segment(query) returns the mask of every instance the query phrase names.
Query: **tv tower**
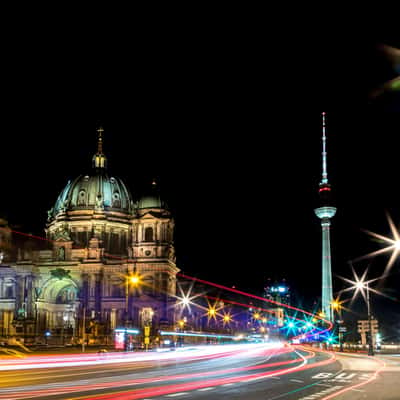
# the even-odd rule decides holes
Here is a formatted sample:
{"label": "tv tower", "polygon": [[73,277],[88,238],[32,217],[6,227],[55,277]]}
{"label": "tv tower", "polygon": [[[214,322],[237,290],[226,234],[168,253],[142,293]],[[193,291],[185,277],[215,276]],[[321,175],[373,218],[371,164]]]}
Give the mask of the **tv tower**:
{"label": "tv tower", "polygon": [[336,213],[336,208],[331,205],[331,187],[328,182],[327,163],[326,138],[325,111],[322,114],[322,177],[319,188],[320,207],[315,209],[314,211],[317,217],[321,219],[322,239],[322,311],[326,319],[333,322],[333,315],[332,304],[333,298],[332,281],[331,262],[330,231],[331,219]]}

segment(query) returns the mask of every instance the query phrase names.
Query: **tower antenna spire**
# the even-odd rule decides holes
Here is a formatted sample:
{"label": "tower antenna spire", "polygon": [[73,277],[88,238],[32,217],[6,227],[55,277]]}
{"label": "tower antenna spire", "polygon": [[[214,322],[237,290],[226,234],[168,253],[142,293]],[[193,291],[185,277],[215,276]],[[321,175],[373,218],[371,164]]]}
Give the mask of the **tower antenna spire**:
{"label": "tower antenna spire", "polygon": [[322,111],[322,177],[321,184],[327,184],[328,182],[327,163],[327,159],[326,138],[326,126],[325,117],[326,113]]}

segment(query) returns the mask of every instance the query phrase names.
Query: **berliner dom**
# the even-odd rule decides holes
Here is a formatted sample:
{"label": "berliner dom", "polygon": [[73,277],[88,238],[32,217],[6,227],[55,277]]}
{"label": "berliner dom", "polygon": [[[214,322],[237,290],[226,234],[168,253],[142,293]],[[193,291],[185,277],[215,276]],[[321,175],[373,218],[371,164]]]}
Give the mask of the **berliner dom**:
{"label": "berliner dom", "polygon": [[174,306],[176,287],[176,275],[179,270],[176,265],[174,243],[174,220],[167,205],[160,195],[156,182],[152,182],[148,191],[140,195],[132,193],[120,177],[109,174],[106,156],[103,151],[103,128],[97,130],[97,148],[88,171],[67,182],[48,214],[45,226],[45,246],[39,250],[25,245],[16,251],[9,251],[12,240],[11,230],[4,226],[1,231],[0,304],[0,336],[28,342],[36,342],[46,336],[55,343],[79,344],[84,339],[90,344],[108,344],[112,342],[114,329],[122,327],[142,328],[146,326],[154,330],[174,325]]}

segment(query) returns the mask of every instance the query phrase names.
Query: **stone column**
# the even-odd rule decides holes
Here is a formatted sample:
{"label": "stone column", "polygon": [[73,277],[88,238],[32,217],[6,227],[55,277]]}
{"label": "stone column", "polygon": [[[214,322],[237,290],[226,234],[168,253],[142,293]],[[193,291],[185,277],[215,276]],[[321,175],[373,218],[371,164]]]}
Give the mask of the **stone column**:
{"label": "stone column", "polygon": [[100,322],[101,320],[101,307],[102,293],[102,289],[103,273],[101,272],[95,275],[95,306],[96,320]]}
{"label": "stone column", "polygon": [[32,283],[33,277],[30,275],[26,277],[26,314],[28,319],[33,319],[34,317],[34,301],[33,290],[34,292],[33,285],[33,281]]}
{"label": "stone column", "polygon": [[23,300],[23,284],[22,280],[23,278],[16,276],[15,281],[15,296],[16,300],[15,303],[15,307],[16,317],[20,316],[19,315],[19,311],[22,306]]}
{"label": "stone column", "polygon": [[110,330],[112,331],[116,328],[117,322],[117,313],[115,308],[112,308],[110,314],[110,322],[109,320],[110,326]]}
{"label": "stone column", "polygon": [[81,297],[82,307],[88,308],[89,292],[89,277],[87,273],[83,273],[82,276],[82,293]]}
{"label": "stone column", "polygon": [[139,224],[138,227],[138,233],[137,242],[142,242],[143,240],[143,228],[142,224]]}

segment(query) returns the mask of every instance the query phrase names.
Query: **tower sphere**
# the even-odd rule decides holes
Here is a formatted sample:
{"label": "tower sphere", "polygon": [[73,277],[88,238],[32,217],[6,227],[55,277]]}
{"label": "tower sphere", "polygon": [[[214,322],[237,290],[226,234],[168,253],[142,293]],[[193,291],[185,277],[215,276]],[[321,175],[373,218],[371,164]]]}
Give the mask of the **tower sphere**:
{"label": "tower sphere", "polygon": [[336,208],[334,207],[321,207],[314,210],[314,211],[317,217],[321,219],[328,218],[332,218],[336,213]]}

